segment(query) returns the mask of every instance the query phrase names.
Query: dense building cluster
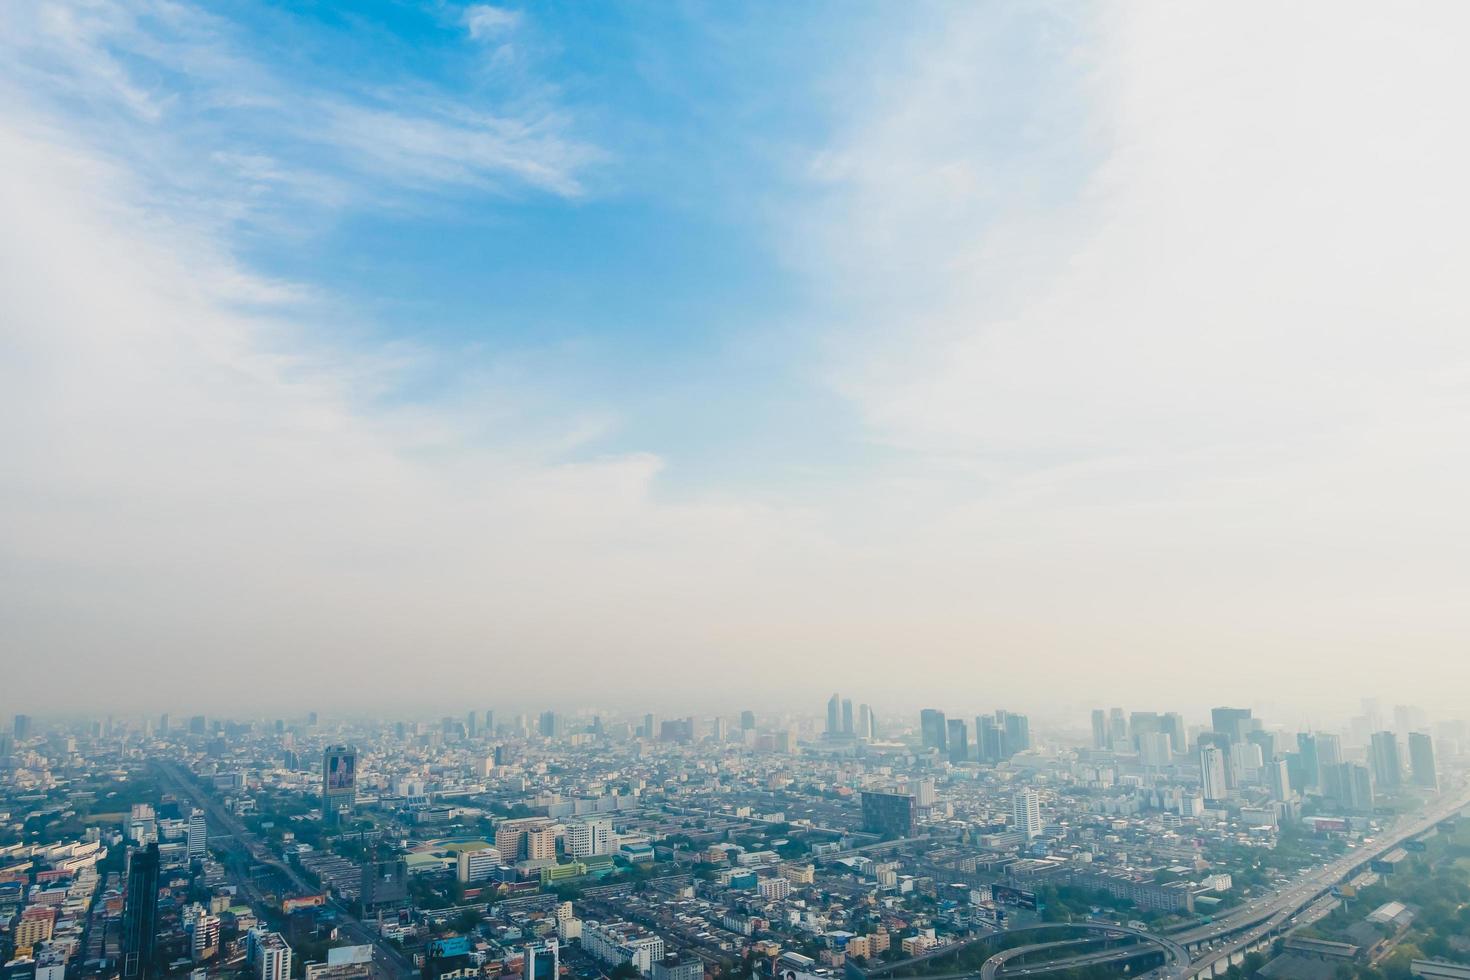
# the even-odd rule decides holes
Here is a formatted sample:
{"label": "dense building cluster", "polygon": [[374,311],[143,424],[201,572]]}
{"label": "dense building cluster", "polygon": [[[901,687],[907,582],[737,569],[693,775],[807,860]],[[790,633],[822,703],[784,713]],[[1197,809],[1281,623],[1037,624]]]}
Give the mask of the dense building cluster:
{"label": "dense building cluster", "polygon": [[[0,745],[0,918],[5,980],[208,978],[343,980],[520,976],[525,980],[641,976],[662,980],[777,973],[814,976],[961,951],[998,933],[1056,921],[1108,923],[1182,934],[1248,915],[1306,876],[1394,829],[1397,818],[1463,792],[1461,725],[1429,722],[1405,707],[1386,725],[1370,704],[1340,732],[1283,730],[1245,709],[1221,707],[1193,726],[1179,712],[1093,710],[1090,726],[1033,729],[1028,715],[1006,710],[975,714],[928,709],[892,716],[834,694],[821,715],[740,713],[728,717],[470,712],[429,722],[300,718],[267,722],[207,718],[38,722],[21,715]],[[1412,854],[1409,840],[1373,858],[1380,878]]]}

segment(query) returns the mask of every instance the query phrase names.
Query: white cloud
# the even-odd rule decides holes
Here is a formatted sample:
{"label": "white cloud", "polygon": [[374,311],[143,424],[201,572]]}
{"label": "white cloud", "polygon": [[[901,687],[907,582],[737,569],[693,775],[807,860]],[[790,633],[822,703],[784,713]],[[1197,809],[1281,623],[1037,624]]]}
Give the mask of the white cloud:
{"label": "white cloud", "polygon": [[1417,677],[1464,675],[1458,656],[1470,617],[1462,548],[1470,523],[1460,502],[1470,490],[1470,332],[1466,332],[1470,142],[1458,121],[1470,71],[1455,44],[1470,24],[1461,6],[1131,4],[1104,8],[1096,20],[1043,31],[1051,71],[1034,85],[995,86],[994,17],[982,10],[894,42],[865,102],[815,164],[825,195],[805,216],[804,248],[815,278],[834,294],[861,300],[834,313],[850,325],[834,335],[828,378],[860,411],[871,439],[901,452],[908,493],[926,492],[956,548],[975,550],[981,566],[1014,563],[1016,610],[1044,626],[1057,657],[1105,678],[1111,666],[1168,671],[1205,650],[1244,675],[1338,688],[1344,674],[1371,688],[1382,655]]}
{"label": "white cloud", "polygon": [[501,37],[519,27],[522,17],[521,12],[501,7],[485,4],[475,4],[466,8],[464,18],[470,37],[476,40],[486,40]]}

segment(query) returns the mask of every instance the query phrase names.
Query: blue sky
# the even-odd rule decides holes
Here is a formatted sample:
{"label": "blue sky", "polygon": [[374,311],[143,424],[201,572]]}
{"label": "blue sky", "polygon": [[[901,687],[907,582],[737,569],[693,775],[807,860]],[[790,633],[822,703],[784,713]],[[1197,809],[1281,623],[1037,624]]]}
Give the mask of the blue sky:
{"label": "blue sky", "polygon": [[[0,613],[16,645],[82,658],[96,696],[201,648],[324,679],[343,661],[454,670],[531,653],[583,675],[626,664],[606,691],[629,698],[654,671],[676,695],[783,674],[789,690],[829,693],[833,650],[857,676],[885,676],[897,656],[913,667],[891,695],[924,698],[939,674],[978,696],[1036,696],[1009,662],[1062,664],[1078,703],[1144,672],[1161,695],[1192,684],[1187,648],[1314,683],[1330,662],[1366,663],[1407,642],[1438,670],[1465,626],[1463,541],[1467,419],[1462,179],[1456,10],[1426,7],[1398,19],[1367,4],[1280,11],[1200,4],[543,3],[196,4],[179,0],[26,0],[0,9],[0,430],[11,464],[0,479]],[[555,692],[550,676],[515,694],[532,702]],[[1237,701],[1260,690],[1243,665]]]}

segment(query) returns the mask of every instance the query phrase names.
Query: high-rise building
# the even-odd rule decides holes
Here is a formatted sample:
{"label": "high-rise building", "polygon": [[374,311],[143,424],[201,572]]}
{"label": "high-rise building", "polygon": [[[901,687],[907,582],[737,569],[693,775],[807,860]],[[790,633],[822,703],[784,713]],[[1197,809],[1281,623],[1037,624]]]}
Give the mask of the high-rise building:
{"label": "high-rise building", "polygon": [[871,740],[875,737],[872,712],[870,707],[866,702],[859,705],[857,734],[859,738]]}
{"label": "high-rise building", "polygon": [[1114,707],[1109,710],[1108,733],[1109,747],[1115,750],[1122,750],[1129,739],[1127,719],[1122,707]]}
{"label": "high-rise building", "polygon": [[555,938],[550,937],[524,946],[522,980],[559,980],[559,941]]}
{"label": "high-rise building", "polygon": [[356,801],[356,749],[345,745],[328,746],[323,753],[321,805],[323,822],[328,825],[339,824],[345,815],[350,816]]}
{"label": "high-rise building", "polygon": [[121,975],[124,980],[150,980],[155,974],[155,952],[157,911],[160,865],[159,847],[155,842],[142,847],[130,850],[123,913],[122,936],[122,964]]}
{"label": "high-rise building", "polygon": [[1201,743],[1199,750],[1199,760],[1201,771],[1201,789],[1204,800],[1212,802],[1219,802],[1228,798],[1228,785],[1226,776],[1227,764],[1224,751],[1216,744]]}
{"label": "high-rise building", "polygon": [[1031,748],[1031,739],[1029,731],[1029,720],[1028,715],[1008,712],[1004,714],[1003,728],[1005,737],[1005,757],[1008,758],[1017,753],[1025,751]]}
{"label": "high-rise building", "polygon": [[926,749],[934,748],[944,753],[947,749],[947,733],[946,718],[944,712],[934,709],[922,709],[920,719],[922,747]]}
{"label": "high-rise building", "polygon": [[1380,731],[1372,734],[1370,744],[1370,758],[1375,786],[1388,791],[1400,786],[1402,782],[1402,768],[1397,736],[1392,731]]}
{"label": "high-rise building", "polygon": [[1297,734],[1297,741],[1300,769],[1306,781],[1303,785],[1303,789],[1318,789],[1322,785],[1320,761],[1317,736],[1312,733],[1303,732]]}
{"label": "high-rise building", "polygon": [[539,730],[542,737],[550,739],[560,737],[562,733],[562,722],[559,714],[553,710],[543,711],[540,717]]}
{"label": "high-rise building", "polygon": [[1341,762],[1334,767],[1335,775],[1333,780],[1338,790],[1337,799],[1344,810],[1357,813],[1370,813],[1374,807],[1375,795],[1371,770],[1368,766],[1355,762]]}
{"label": "high-rise building", "polygon": [[1168,735],[1173,753],[1183,755],[1187,750],[1187,733],[1181,713],[1175,712],[1167,712],[1161,716],[1161,731]]}
{"label": "high-rise building", "polygon": [[1432,739],[1426,732],[1410,732],[1407,737],[1413,783],[1417,786],[1433,790],[1438,790],[1436,763]]}
{"label": "high-rise building", "polygon": [[1268,784],[1272,799],[1279,802],[1285,802],[1291,798],[1292,790],[1287,760],[1282,757],[1267,764]]}
{"label": "high-rise building", "polygon": [[569,856],[576,858],[591,856],[612,854],[614,849],[614,828],[612,819],[608,817],[584,817],[567,823],[565,833],[566,850]]}
{"label": "high-rise building", "polygon": [[1093,709],[1091,713],[1092,731],[1092,744],[1095,749],[1104,749],[1108,747],[1108,732],[1106,712],[1102,709]]}
{"label": "high-rise building", "polygon": [[756,729],[756,717],[754,712],[750,710],[743,710],[740,716],[741,731],[751,731]]}
{"label": "high-rise building", "polygon": [[31,720],[29,716],[24,714],[15,714],[13,722],[13,733],[15,741],[18,743],[27,741],[30,737],[31,733]]}
{"label": "high-rise building", "polygon": [[254,942],[254,956],[253,963],[255,980],[291,980],[292,962],[292,950],[281,933],[257,929],[251,931]]}
{"label": "high-rise building", "polygon": [[838,693],[834,692],[828,702],[827,707],[827,725],[826,730],[829,735],[836,735],[841,731],[840,706],[840,699]]}
{"label": "high-rise building", "polygon": [[496,734],[495,713],[493,709],[486,709],[483,714],[483,730],[486,735],[492,737]]}
{"label": "high-rise building", "polygon": [[1246,733],[1252,729],[1252,709],[1224,707],[1216,707],[1211,710],[1212,730],[1217,733],[1226,736],[1230,743],[1244,741]]}
{"label": "high-rise building", "polygon": [[1026,789],[1013,794],[1012,810],[1014,829],[1018,832],[1023,833],[1028,840],[1041,836],[1042,826],[1038,794],[1034,790]]}
{"label": "high-rise building", "polygon": [[977,757],[982,762],[994,764],[1004,760],[1006,754],[1005,735],[993,715],[981,715],[976,717],[975,741],[977,748]]}
{"label": "high-rise building", "polygon": [[456,872],[457,880],[463,883],[471,883],[489,879],[498,867],[502,866],[503,860],[498,849],[492,846],[486,846],[473,849],[460,850],[457,855],[457,865]]}
{"label": "high-rise building", "polygon": [[1135,750],[1139,749],[1143,736],[1160,732],[1162,727],[1160,714],[1153,711],[1135,711],[1130,714],[1129,721],[1130,741]]}
{"label": "high-rise building", "polygon": [[845,735],[855,735],[854,711],[851,699],[843,699],[841,707],[842,709],[842,730]]}
{"label": "high-rise building", "polygon": [[861,797],[864,831],[890,838],[914,836],[917,830],[916,800],[914,795],[888,792],[863,791]]}
{"label": "high-rise building", "polygon": [[1157,768],[1169,765],[1172,761],[1172,749],[1169,735],[1157,731],[1144,733],[1138,736],[1138,744],[1139,760],[1143,765]]}
{"label": "high-rise building", "polygon": [[965,721],[961,719],[947,719],[947,747],[949,762],[956,764],[963,763],[969,759],[969,743]]}
{"label": "high-rise building", "polygon": [[218,915],[210,913],[201,907],[194,916],[191,937],[191,959],[197,963],[210,959],[217,955],[219,950],[221,921]]}
{"label": "high-rise building", "polygon": [[207,831],[205,815],[203,809],[193,808],[190,814],[187,832],[187,857],[191,860],[202,860],[207,857]]}
{"label": "high-rise building", "polygon": [[364,910],[371,911],[388,908],[398,908],[407,902],[409,896],[408,885],[409,878],[406,861],[400,859],[364,862],[360,870],[360,902]]}

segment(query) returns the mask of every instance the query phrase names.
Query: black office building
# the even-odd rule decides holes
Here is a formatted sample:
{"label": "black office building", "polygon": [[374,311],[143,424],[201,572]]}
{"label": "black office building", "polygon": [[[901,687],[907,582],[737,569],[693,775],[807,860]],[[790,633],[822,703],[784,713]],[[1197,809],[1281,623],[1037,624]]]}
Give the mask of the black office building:
{"label": "black office building", "polygon": [[913,795],[885,792],[863,791],[862,796],[863,831],[889,838],[914,836],[917,832],[916,809],[916,799]]}
{"label": "black office building", "polygon": [[155,842],[143,848],[133,850],[130,857],[124,903],[122,944],[123,958],[121,977],[125,980],[149,980],[154,974],[157,907],[160,869],[159,847]]}

